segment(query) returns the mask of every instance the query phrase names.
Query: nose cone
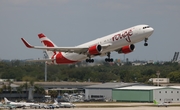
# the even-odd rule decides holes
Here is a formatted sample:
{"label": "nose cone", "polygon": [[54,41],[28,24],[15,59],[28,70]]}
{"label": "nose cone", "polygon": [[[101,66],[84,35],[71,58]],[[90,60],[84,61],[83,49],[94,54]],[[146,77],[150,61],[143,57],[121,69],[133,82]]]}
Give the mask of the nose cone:
{"label": "nose cone", "polygon": [[151,27],[150,30],[153,34],[154,30],[153,27],[152,29]]}
{"label": "nose cone", "polygon": [[149,34],[149,37],[154,31],[155,30],[151,27],[147,29],[147,33]]}

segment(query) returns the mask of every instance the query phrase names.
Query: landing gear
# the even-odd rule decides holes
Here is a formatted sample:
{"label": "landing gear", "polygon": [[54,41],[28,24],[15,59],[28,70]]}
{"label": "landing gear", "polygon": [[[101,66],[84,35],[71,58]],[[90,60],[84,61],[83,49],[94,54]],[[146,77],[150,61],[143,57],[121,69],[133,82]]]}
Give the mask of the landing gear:
{"label": "landing gear", "polygon": [[86,59],[86,62],[91,63],[95,62],[93,61],[95,60],[90,58],[92,57],[89,55],[88,54],[89,59]]}
{"label": "landing gear", "polygon": [[147,39],[148,41],[148,38],[145,38],[144,42],[145,40],[144,46],[148,46]]}
{"label": "landing gear", "polygon": [[105,61],[108,62],[113,62],[113,59],[111,58],[105,58]]}
{"label": "landing gear", "polygon": [[108,62],[113,62],[113,60],[114,59],[110,58],[110,54],[112,53],[108,52],[107,54],[108,58],[105,58],[105,61]]}
{"label": "landing gear", "polygon": [[148,46],[148,43],[144,43],[144,46]]}
{"label": "landing gear", "polygon": [[85,60],[87,61],[85,62],[91,63],[95,62],[93,61],[95,60],[90,58]]}

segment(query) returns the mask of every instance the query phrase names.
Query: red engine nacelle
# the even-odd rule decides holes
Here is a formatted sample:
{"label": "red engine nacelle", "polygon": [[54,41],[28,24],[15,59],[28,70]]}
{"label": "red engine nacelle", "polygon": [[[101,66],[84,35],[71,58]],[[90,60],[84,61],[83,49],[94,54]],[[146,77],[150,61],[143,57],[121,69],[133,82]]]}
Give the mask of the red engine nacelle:
{"label": "red engine nacelle", "polygon": [[128,45],[121,48],[118,52],[118,53],[122,53],[126,54],[131,52],[135,49],[135,45],[133,44],[129,45]]}
{"label": "red engine nacelle", "polygon": [[101,45],[96,45],[98,44],[91,46],[90,48],[89,46],[88,53],[91,55],[95,55],[99,54],[102,49]]}

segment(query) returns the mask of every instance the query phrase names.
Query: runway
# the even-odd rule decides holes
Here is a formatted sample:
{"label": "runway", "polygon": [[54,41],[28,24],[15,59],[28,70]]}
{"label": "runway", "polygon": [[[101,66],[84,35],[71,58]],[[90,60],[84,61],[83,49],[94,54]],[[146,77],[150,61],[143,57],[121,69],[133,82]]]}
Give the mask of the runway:
{"label": "runway", "polygon": [[[69,109],[78,110],[180,110],[180,107],[146,107],[140,106],[142,107],[123,107],[109,108],[73,108],[75,109],[71,108]],[[67,108],[65,108],[61,109],[63,108],[59,109],[60,110],[67,110]]]}
{"label": "runway", "polygon": [[[180,107],[153,107],[141,106],[139,107],[116,107],[110,108],[112,107],[106,108],[108,107],[104,108],[103,107],[101,108],[97,107],[99,108],[66,108],[52,109],[55,110],[180,110]],[[48,110],[46,109],[35,109],[38,110]],[[26,108],[28,109],[23,109],[26,110],[32,110],[34,109],[30,109]],[[15,109],[18,110],[23,110],[21,109]]]}

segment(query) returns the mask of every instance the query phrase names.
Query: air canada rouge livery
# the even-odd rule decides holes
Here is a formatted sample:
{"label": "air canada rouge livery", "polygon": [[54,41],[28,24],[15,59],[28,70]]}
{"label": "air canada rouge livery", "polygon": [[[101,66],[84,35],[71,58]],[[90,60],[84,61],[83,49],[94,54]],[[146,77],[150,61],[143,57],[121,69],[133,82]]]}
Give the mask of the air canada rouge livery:
{"label": "air canada rouge livery", "polygon": [[93,57],[98,56],[108,56],[105,59],[106,62],[113,62],[113,60],[110,56],[110,53],[114,51],[118,52],[119,54],[122,53],[126,54],[131,52],[135,49],[135,45],[134,44],[141,41],[145,41],[144,46],[148,46],[147,40],[152,34],[154,30],[153,28],[148,25],[139,25],[120,31],[117,32],[97,39],[74,47],[59,47],[55,45],[52,41],[43,34],[42,33],[38,34],[38,36],[41,42],[44,46],[35,46],[31,45],[23,38],[21,38],[21,39],[26,46],[26,47],[36,49],[40,49],[45,51],[48,56],[48,58],[46,59],[36,60],[39,61],[45,61],[49,64],[68,64],[75,63],[80,61],[85,60],[90,63],[95,61],[94,60]]}

